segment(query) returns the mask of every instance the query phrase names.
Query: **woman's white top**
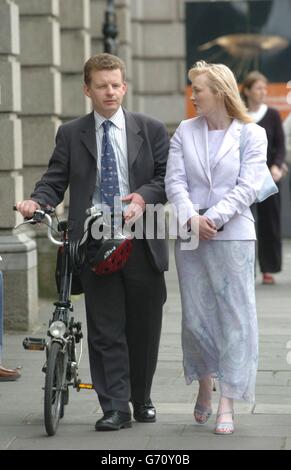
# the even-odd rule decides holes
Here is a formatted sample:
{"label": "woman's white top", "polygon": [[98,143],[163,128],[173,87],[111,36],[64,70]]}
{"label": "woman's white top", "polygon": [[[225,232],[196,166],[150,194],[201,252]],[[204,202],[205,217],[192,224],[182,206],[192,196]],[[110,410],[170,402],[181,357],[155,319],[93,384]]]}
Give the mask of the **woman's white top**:
{"label": "woman's white top", "polygon": [[210,168],[211,168],[216,156],[217,155],[223,141],[226,132],[226,128],[222,130],[208,130],[208,151]]}
{"label": "woman's white top", "polygon": [[255,123],[259,122],[265,115],[268,109],[268,108],[266,104],[261,104],[258,110],[254,112],[250,111],[248,111],[249,116],[252,118]]}

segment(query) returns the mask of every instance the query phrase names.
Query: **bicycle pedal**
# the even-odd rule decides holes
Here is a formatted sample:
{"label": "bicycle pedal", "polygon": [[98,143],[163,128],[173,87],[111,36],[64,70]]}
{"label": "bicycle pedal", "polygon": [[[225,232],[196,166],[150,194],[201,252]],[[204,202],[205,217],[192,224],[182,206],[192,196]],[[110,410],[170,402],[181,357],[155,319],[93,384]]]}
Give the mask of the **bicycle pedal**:
{"label": "bicycle pedal", "polygon": [[23,341],[23,345],[24,349],[29,350],[33,350],[42,351],[45,349],[46,345],[46,339],[42,338],[40,338],[26,337]]}
{"label": "bicycle pedal", "polygon": [[78,383],[78,388],[77,386],[78,391],[81,389],[93,389],[93,385],[90,383]]}

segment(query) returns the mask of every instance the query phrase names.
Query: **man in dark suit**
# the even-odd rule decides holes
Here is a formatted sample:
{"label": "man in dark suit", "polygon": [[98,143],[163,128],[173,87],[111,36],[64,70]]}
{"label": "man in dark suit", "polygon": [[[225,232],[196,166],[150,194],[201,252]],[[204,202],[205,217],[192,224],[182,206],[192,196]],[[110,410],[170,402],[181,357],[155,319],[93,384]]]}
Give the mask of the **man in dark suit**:
{"label": "man in dark suit", "polygon": [[[47,170],[36,186],[30,200],[19,202],[16,207],[24,217],[31,217],[34,211],[42,205],[55,206],[61,202],[66,189],[70,186],[69,219],[69,233],[72,240],[80,239],[84,229],[85,210],[93,204],[104,203],[104,168],[103,159],[105,154],[113,158],[117,177],[115,195],[121,198],[125,223],[129,224],[133,221],[145,220],[146,204],[165,204],[164,178],[169,144],[167,131],[162,123],[145,115],[129,112],[121,107],[127,89],[124,63],[118,58],[109,54],[100,54],[90,58],[84,66],[84,93],[91,99],[94,111],[86,116],[66,123],[59,127],[56,139],[56,145]],[[140,422],[155,422],[156,411],[150,397],[152,381],[156,366],[162,319],[162,310],[166,297],[164,273],[168,266],[168,249],[165,239],[147,239],[144,235],[143,239],[134,238],[132,253],[122,270],[112,274],[97,276],[86,264],[81,270],[81,280],[84,287],[88,332],[89,356],[92,381],[104,414],[96,423],[95,430],[116,430],[131,426],[131,415],[128,401],[132,401],[134,418]],[[110,140],[110,147],[104,149]]]}

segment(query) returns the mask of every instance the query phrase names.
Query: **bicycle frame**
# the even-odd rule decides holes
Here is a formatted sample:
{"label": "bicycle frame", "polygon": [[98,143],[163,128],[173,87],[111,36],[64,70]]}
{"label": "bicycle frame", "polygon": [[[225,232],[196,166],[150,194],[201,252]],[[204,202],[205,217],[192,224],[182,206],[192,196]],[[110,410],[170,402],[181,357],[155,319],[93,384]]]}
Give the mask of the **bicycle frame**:
{"label": "bicycle frame", "polygon": [[[56,342],[61,343],[64,350],[68,349],[68,364],[66,378],[68,382],[67,386],[72,385],[77,388],[79,384],[77,373],[77,368],[80,362],[82,354],[82,340],[81,323],[79,322],[75,323],[73,317],[69,318],[69,312],[73,312],[73,306],[71,302],[72,270],[72,264],[70,254],[70,243],[68,237],[68,233],[67,222],[61,222],[59,225],[59,231],[61,231],[63,235],[62,244],[59,249],[61,252],[61,268],[60,279],[59,298],[54,304],[56,308],[55,309],[52,320],[49,325],[49,329],[48,333],[51,338],[51,343]],[[61,322],[64,324],[65,328],[64,334],[59,337],[55,337],[52,333],[52,329],[55,322]],[[75,350],[76,343],[80,343],[80,354],[77,362]],[[72,383],[69,382],[73,379]]]}
{"label": "bicycle frame", "polygon": [[[52,243],[59,247],[61,260],[60,267],[60,279],[58,300],[54,302],[55,308],[52,318],[49,323],[48,335],[50,338],[49,342],[39,338],[25,338],[23,345],[25,349],[40,350],[46,350],[46,362],[42,369],[45,374],[44,397],[44,418],[46,430],[49,436],[54,435],[57,430],[60,418],[64,417],[64,405],[68,404],[69,396],[68,386],[72,386],[79,391],[82,388],[90,388],[89,386],[81,387],[81,380],[78,379],[78,368],[82,354],[82,334],[80,322],[75,322],[73,317],[70,317],[70,312],[73,312],[73,306],[71,300],[72,272],[73,270],[71,257],[70,242],[68,236],[68,225],[65,221],[58,223],[58,232],[63,234],[61,241],[55,239],[52,233],[52,220],[50,216],[51,211],[41,210],[35,212],[33,218],[22,223],[41,223],[46,219],[48,227],[48,237]],[[80,343],[80,353],[78,359],[76,357],[76,343]]]}
{"label": "bicycle frame", "polygon": [[68,310],[72,310],[72,306],[70,298],[71,294],[72,276],[72,267],[70,257],[70,246],[68,238],[67,226],[63,231],[63,242],[59,249],[62,252],[61,257],[61,268],[60,279],[59,298],[57,302],[55,302],[56,309],[53,317],[53,321],[59,320],[64,322],[68,327]]}

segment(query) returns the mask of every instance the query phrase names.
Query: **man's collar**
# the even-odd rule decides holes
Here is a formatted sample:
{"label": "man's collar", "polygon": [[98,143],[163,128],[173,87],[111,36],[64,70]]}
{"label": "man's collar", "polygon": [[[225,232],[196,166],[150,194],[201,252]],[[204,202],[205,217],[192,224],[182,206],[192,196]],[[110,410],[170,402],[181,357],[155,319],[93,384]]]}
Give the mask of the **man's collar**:
{"label": "man's collar", "polygon": [[116,113],[108,119],[98,113],[94,110],[94,114],[95,122],[96,129],[99,129],[102,125],[104,121],[108,120],[112,122],[119,130],[123,129],[125,125],[125,119],[123,111],[121,106],[120,106]]}

